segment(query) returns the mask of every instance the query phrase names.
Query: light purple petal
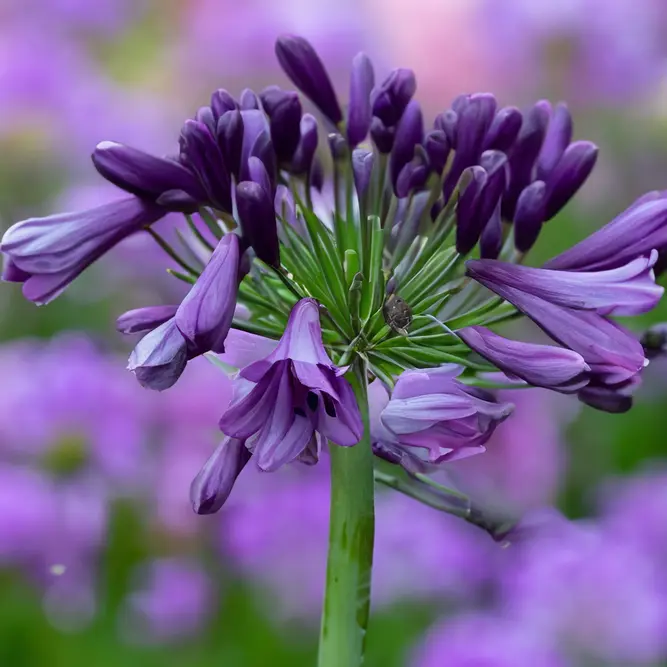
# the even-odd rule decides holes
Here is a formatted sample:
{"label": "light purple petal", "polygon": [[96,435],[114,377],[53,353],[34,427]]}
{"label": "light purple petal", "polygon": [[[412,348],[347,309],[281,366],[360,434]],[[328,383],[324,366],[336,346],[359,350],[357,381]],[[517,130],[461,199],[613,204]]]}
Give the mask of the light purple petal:
{"label": "light purple petal", "polygon": [[640,257],[619,268],[589,272],[577,272],[543,269],[511,264],[496,260],[471,260],[466,263],[467,274],[487,286],[491,283],[519,289],[559,306],[584,310],[593,310],[602,315],[634,315],[646,312],[654,307],[662,296],[663,288],[655,284],[652,268],[657,260],[657,252],[652,252],[650,257]]}
{"label": "light purple petal", "polygon": [[163,306],[156,306],[134,309],[126,312],[119,317],[116,322],[116,328],[120,333],[127,334],[144,333],[152,330],[174,317],[179,306],[173,305],[165,305]]}

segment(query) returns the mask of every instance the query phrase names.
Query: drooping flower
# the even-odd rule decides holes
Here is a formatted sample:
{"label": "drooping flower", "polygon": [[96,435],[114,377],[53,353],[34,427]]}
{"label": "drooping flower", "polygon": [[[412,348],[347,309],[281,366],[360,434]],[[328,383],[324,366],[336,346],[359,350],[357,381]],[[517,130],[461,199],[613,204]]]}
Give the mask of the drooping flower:
{"label": "drooping flower", "polygon": [[[497,425],[511,414],[512,404],[495,402],[492,396],[456,380],[463,370],[455,365],[447,365],[426,371],[407,371],[400,376],[389,401],[380,414],[380,422],[393,442],[403,447],[427,450],[429,463],[438,463],[477,454],[484,451],[484,445]],[[384,433],[373,439],[381,440]]]}
{"label": "drooping flower", "polygon": [[303,454],[317,432],[339,445],[350,446],[358,443],[363,431],[359,410],[350,386],[330,359],[323,345],[318,304],[312,299],[303,299],[293,308],[284,334],[275,350],[267,357],[241,369],[240,377],[255,384],[246,395],[232,403],[219,422],[222,431],[230,437],[248,441],[253,436],[251,441],[246,443],[259,467],[264,470],[273,470]]}

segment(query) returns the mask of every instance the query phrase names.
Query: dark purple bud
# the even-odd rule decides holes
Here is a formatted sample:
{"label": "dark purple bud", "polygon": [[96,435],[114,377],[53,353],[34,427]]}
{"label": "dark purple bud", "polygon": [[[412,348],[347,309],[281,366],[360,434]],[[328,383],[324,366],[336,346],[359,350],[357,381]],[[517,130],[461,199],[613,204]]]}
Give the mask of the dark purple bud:
{"label": "dark purple bud", "polygon": [[182,153],[188,164],[197,175],[210,203],[218,209],[228,212],[232,212],[231,183],[230,175],[226,167],[218,144],[206,125],[188,119],[181,132],[182,143]]}
{"label": "dark purple bud", "polygon": [[370,133],[373,141],[380,153],[385,154],[390,153],[394,144],[395,132],[395,127],[385,127],[381,120],[375,116],[371,123]]}
{"label": "dark purple bud", "polygon": [[97,170],[104,178],[123,190],[144,198],[155,199],[165,191],[175,189],[183,190],[196,197],[204,198],[204,194],[196,178],[185,166],[174,160],[166,158],[159,158],[122,144],[107,141],[99,143],[92,155],[92,160]]}
{"label": "dark purple bud", "polygon": [[536,177],[541,180],[547,181],[548,177],[558,164],[563,154],[570,143],[573,131],[571,115],[567,107],[564,103],[559,103],[554,110],[548,126],[543,146],[537,161],[536,170]]}
{"label": "dark purple bud", "polygon": [[258,258],[270,266],[279,266],[280,262],[276,220],[273,201],[262,186],[252,181],[243,181],[236,187],[236,196],[238,213],[242,228],[244,238],[254,250]]}
{"label": "dark purple bud", "polygon": [[485,259],[496,259],[501,252],[503,239],[502,236],[502,224],[500,208],[500,202],[495,209],[483,228],[480,238],[480,256]]}
{"label": "dark purple bud", "polygon": [[240,109],[243,110],[260,109],[260,102],[258,96],[250,89],[247,88],[242,91],[239,100]]}
{"label": "dark purple bud", "polygon": [[513,145],[518,135],[522,125],[523,118],[520,110],[514,107],[506,107],[499,110],[496,114],[487,133],[484,143],[485,150],[499,150],[507,152]]}
{"label": "dark purple bud", "polygon": [[140,308],[128,311],[121,315],[116,322],[116,327],[119,332],[125,334],[145,333],[151,331],[164,323],[174,317],[178,307],[177,305],[166,305],[164,306],[157,306]]}
{"label": "dark purple bud", "polygon": [[508,159],[504,152],[491,150],[483,153],[480,159],[480,164],[487,171],[488,179],[480,198],[477,214],[483,226],[490,219],[498,204],[506,188],[508,173]]}
{"label": "dark purple bud", "polygon": [[385,289],[385,294],[388,295],[394,294],[396,291],[398,286],[396,277],[392,275],[390,279],[387,281]]}
{"label": "dark purple bud", "polygon": [[514,239],[516,249],[523,253],[527,252],[532,248],[538,237],[545,219],[546,193],[546,184],[542,181],[535,181],[522,191],[518,200],[514,217]]}
{"label": "dark purple bud", "polygon": [[188,358],[186,341],[176,326],[174,317],[143,337],[131,353],[128,364],[128,369],[133,372],[141,385],[154,390],[161,391],[173,386],[185,369]]}
{"label": "dark purple bud", "polygon": [[319,109],[334,125],[337,125],[344,119],[333,87],[323,63],[310,43],[302,37],[288,35],[281,37],[277,40],[275,50],[280,65],[291,80]]}
{"label": "dark purple bud", "polygon": [[291,169],[295,174],[307,173],[311,168],[318,144],[318,128],[316,119],[311,114],[304,114],[301,119],[300,124],[300,138],[296,150],[292,159]]}
{"label": "dark purple bud", "polygon": [[438,175],[442,174],[448,158],[450,150],[450,144],[444,131],[442,130],[431,130],[426,135],[424,142],[424,146],[429,159],[430,165],[433,171]]}
{"label": "dark purple bud", "polygon": [[667,354],[667,322],[654,325],[644,332],[640,341],[644,349],[645,355],[649,360]]}
{"label": "dark purple bud", "polygon": [[219,89],[212,94],[211,99],[211,107],[213,112],[218,119],[224,115],[227,111],[236,110],[239,108],[237,103],[231,95],[224,89]]}
{"label": "dark purple bud", "polygon": [[384,126],[392,127],[398,124],[408,104],[416,91],[416,80],[413,70],[400,68],[392,71],[380,86],[372,92],[372,109],[373,115],[381,120]]}
{"label": "dark purple bud", "polygon": [[347,144],[344,138],[341,134],[335,132],[329,134],[327,138],[330,152],[334,161],[338,161],[344,159],[347,154]]}
{"label": "dark purple bud", "polygon": [[245,444],[244,440],[226,437],[219,445],[192,482],[190,490],[190,498],[195,513],[202,515],[213,514],[221,509],[231,492],[236,479],[250,459],[251,455]]}
{"label": "dark purple bud", "polygon": [[301,102],[296,92],[286,92],[275,86],[266,89],[260,94],[264,108],[270,120],[270,132],[277,158],[279,163],[288,163],[292,158],[300,141],[300,124],[302,113]]}
{"label": "dark purple bud", "polygon": [[265,191],[270,198],[274,197],[275,186],[272,182],[263,162],[258,157],[250,156],[248,163],[248,169],[250,180],[260,185]]}
{"label": "dark purple bud", "polygon": [[396,195],[400,198],[407,197],[413,190],[420,190],[424,188],[429,172],[428,166],[421,155],[417,155],[407,164],[402,169],[398,177],[395,190]]}
{"label": "dark purple bud", "polygon": [[484,139],[491,124],[497,104],[495,98],[489,94],[475,94],[460,102],[456,111],[458,115],[456,145],[456,153],[443,187],[443,193],[446,199],[450,197],[464,169],[479,163],[483,147]]}
{"label": "dark purple bud", "polygon": [[370,96],[375,82],[373,67],[371,61],[365,53],[358,53],[353,60],[352,65],[350,88],[350,97],[347,118],[346,131],[349,145],[353,148],[363,141],[368,134],[372,118],[372,112]]}
{"label": "dark purple bud", "polygon": [[480,165],[465,169],[460,180],[471,179],[459,199],[457,206],[456,248],[459,253],[465,255],[469,253],[477,243],[485,221],[480,221],[477,212],[481,195],[489,177],[486,172]]}
{"label": "dark purple bud", "polygon": [[239,266],[241,252],[239,238],[236,234],[228,233],[219,242],[203,271],[178,308],[174,319],[177,327],[186,341],[190,355],[197,355],[209,351],[224,353],[224,342],[231,326],[237,299]]}
{"label": "dark purple bud", "polygon": [[190,214],[196,212],[199,208],[199,202],[182,190],[167,190],[160,195],[156,200],[156,204],[165,208],[171,211]]}
{"label": "dark purple bud", "polygon": [[235,109],[226,112],[220,117],[217,124],[216,133],[218,143],[226,165],[229,170],[237,179],[239,178],[244,132],[243,116],[239,110]]}
{"label": "dark purple bud", "polygon": [[503,200],[503,216],[507,219],[513,219],[518,198],[523,189],[528,186],[533,179],[533,172],[534,166],[543,144],[551,113],[551,106],[548,101],[542,100],[534,105],[524,118],[521,129],[510,155],[510,182],[505,196]]}
{"label": "dark purple bud", "polygon": [[374,162],[374,156],[373,152],[365,149],[357,148],[352,152],[352,164],[355,188],[360,197],[364,195],[367,190],[370,183]]}
{"label": "dark purple bud", "polygon": [[553,218],[569,201],[584,183],[592,171],[597,159],[598,149],[595,144],[585,141],[580,141],[570,144],[563,154],[560,160],[549,176],[547,184],[546,220]]}
{"label": "dark purple bud", "polygon": [[454,110],[450,109],[438,115],[435,120],[434,125],[435,128],[444,132],[451,148],[456,149],[458,115]]}
{"label": "dark purple bud", "polygon": [[397,127],[394,144],[390,158],[390,174],[395,193],[399,174],[405,165],[409,163],[414,156],[416,146],[423,141],[423,119],[421,107],[418,101],[410,100]]}

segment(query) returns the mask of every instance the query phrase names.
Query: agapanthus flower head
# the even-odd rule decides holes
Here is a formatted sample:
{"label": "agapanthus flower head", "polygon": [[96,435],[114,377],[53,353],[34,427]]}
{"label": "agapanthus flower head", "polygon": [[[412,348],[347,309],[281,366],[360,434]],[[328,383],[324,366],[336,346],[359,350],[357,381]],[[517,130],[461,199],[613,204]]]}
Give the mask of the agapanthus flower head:
{"label": "agapanthus flower head", "polygon": [[[0,247],[6,256],[5,280],[25,283],[25,295],[41,304],[60,294],[81,271],[128,235],[145,229],[173,260],[172,274],[191,286],[181,304],[136,310],[120,317],[121,331],[144,333],[129,362],[142,385],[163,390],[176,382],[191,359],[203,355],[238,368],[234,399],[219,421],[225,438],[192,488],[196,511],[215,511],[223,503],[242,468],[251,460],[266,471],[290,462],[316,463],[325,440],[336,446],[370,446],[363,422],[366,385],[384,387],[388,397],[373,435],[376,454],[404,466],[413,477],[433,465],[481,451],[495,426],[510,415],[511,407],[493,395],[494,388],[538,386],[576,395],[586,404],[615,413],[628,409],[647,359],[640,340],[611,318],[646,313],[663,295],[654,275],[667,248],[667,216],[664,192],[646,195],[593,235],[541,267],[527,265],[527,253],[589,177],[598,156],[595,144],[572,140],[574,122],[566,105],[540,100],[523,112],[512,106],[501,108],[490,92],[459,95],[430,125],[425,124],[413,71],[397,68],[377,84],[371,60],[362,52],[352,61],[349,105],[341,105],[321,57],[304,37],[286,36],[276,42],[277,59],[293,83],[323,115],[331,158],[327,172],[318,154],[319,120],[305,112],[299,93],[271,86],[258,93],[246,88],[237,99],[222,88],[181,127],[177,155],[159,158],[117,143],[101,142],[92,157],[99,174],[126,193],[125,199],[87,212],[22,221],[7,231]],[[497,334],[496,325],[523,316],[535,322],[557,345],[526,343]],[[185,214],[192,235],[173,248],[150,225],[171,211]],[[189,217],[195,212],[204,223],[197,225]]]}

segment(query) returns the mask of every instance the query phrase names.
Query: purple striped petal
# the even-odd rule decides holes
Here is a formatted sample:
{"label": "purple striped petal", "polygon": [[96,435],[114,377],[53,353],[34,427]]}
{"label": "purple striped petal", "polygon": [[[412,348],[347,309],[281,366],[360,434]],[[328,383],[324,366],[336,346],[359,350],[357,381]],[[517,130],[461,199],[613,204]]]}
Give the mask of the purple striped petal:
{"label": "purple striped petal", "polygon": [[537,161],[536,168],[536,177],[541,180],[546,180],[553,171],[561,159],[572,138],[573,127],[572,126],[572,118],[567,106],[563,103],[559,103],[555,108],[549,122],[543,146]]}
{"label": "purple striped petal", "polygon": [[224,352],[224,343],[231,326],[237,297],[240,253],[239,237],[230,232],[219,242],[208,263],[195,283],[180,305],[175,316],[175,321],[182,334],[187,341],[191,352],[198,354],[208,351]]}
{"label": "purple striped petal", "polygon": [[128,369],[133,372],[142,386],[155,390],[161,391],[173,386],[185,369],[188,357],[187,344],[172,318],[152,331],[142,338],[134,349],[129,358]]}
{"label": "purple striped petal", "polygon": [[651,310],[659,301],[664,291],[662,287],[655,284],[652,268],[657,258],[657,252],[653,252],[649,258],[640,257],[619,268],[590,272],[573,272],[529,267],[493,260],[471,260],[466,264],[469,275],[491,289],[490,284],[502,285],[524,291],[544,300],[563,307],[584,310],[592,310],[602,315],[637,315]]}
{"label": "purple striped petal", "polygon": [[154,199],[167,190],[182,190],[196,198],[203,199],[203,193],[194,174],[181,164],[172,159],[156,157],[134,148],[119,143],[104,141],[97,145],[92,155],[92,161],[98,172],[106,179],[123,190],[141,197]]}
{"label": "purple striped petal", "polygon": [[127,334],[144,333],[152,330],[174,317],[178,308],[178,305],[165,305],[140,308],[128,311],[121,315],[116,322],[116,328],[120,333]]}
{"label": "purple striped petal", "polygon": [[250,459],[250,454],[243,440],[227,437],[219,445],[192,482],[190,489],[190,497],[194,512],[201,515],[211,514],[220,510],[231,493],[236,479]]}
{"label": "purple striped petal", "polygon": [[41,218],[33,218],[15,224],[6,231],[0,245],[0,250],[8,256],[14,268],[30,275],[27,279],[24,288],[25,297],[40,304],[47,303],[65,289],[70,282],[92,263],[126,237],[155,222],[166,214],[165,209],[132,196],[81,212],[60,214]]}
{"label": "purple striped petal", "polygon": [[576,392],[588,383],[586,373],[590,368],[579,354],[570,350],[552,346],[527,343],[507,339],[481,326],[472,326],[456,331],[457,335],[476,352],[490,361],[510,377],[519,377],[534,386],[550,388],[567,393]]}
{"label": "purple striped petal", "polygon": [[346,131],[349,145],[353,148],[363,141],[368,134],[372,118],[372,112],[370,96],[375,82],[373,66],[371,61],[365,53],[358,53],[353,60],[350,83],[350,98],[347,116]]}
{"label": "purple striped petal", "polygon": [[304,38],[290,35],[278,38],[275,49],[278,60],[282,68],[291,80],[320,110],[335,126],[342,122],[343,116],[334,89],[324,66],[312,45]]}
{"label": "purple striped petal", "polygon": [[642,197],[612,221],[582,241],[546,263],[544,268],[574,271],[585,271],[600,270],[618,267],[642,255],[648,255],[652,249],[660,249],[667,246],[667,192],[653,192]]}

